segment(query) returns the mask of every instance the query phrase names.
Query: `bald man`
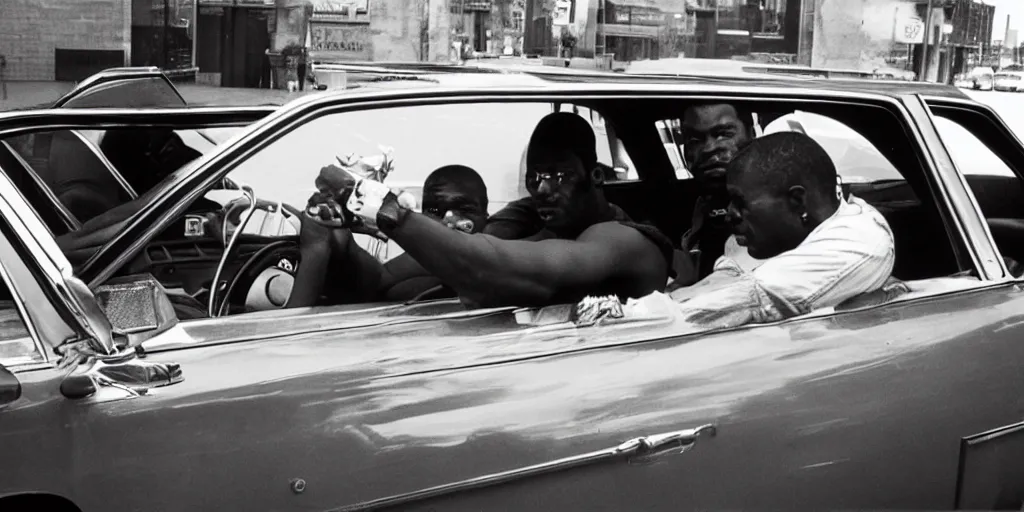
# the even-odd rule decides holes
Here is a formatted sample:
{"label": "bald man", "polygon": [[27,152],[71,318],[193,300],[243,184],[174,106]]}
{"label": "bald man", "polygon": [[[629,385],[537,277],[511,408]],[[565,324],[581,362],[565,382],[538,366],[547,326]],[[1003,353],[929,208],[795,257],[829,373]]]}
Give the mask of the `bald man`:
{"label": "bald man", "polygon": [[542,228],[540,233],[518,232],[531,240],[505,240],[492,235],[458,233],[404,207],[385,185],[367,180],[357,180],[340,170],[323,168],[316,184],[320,191],[339,198],[352,191],[345,201],[346,214],[376,225],[426,269],[459,294],[464,303],[473,307],[542,306],[575,302],[589,295],[614,295],[622,298],[641,297],[664,288],[671,271],[672,243],[654,227],[631,221],[621,210],[608,203],[601,189],[605,173],[597,163],[595,134],[587,121],[575,114],[552,113],[541,120],[529,143],[525,182],[530,198],[519,212]]}
{"label": "bald man", "polygon": [[751,257],[763,260],[754,270],[745,270],[728,257],[719,258],[711,275],[694,286],[671,291],[672,298],[684,304],[691,317],[703,320],[732,315],[731,321],[736,323],[738,314],[746,322],[771,322],[838,305],[846,300],[881,288],[890,277],[894,262],[894,241],[892,232],[884,217],[873,207],[857,197],[843,198],[834,164],[823,148],[807,135],[795,132],[782,132],[756,139],[738,153],[727,167],[726,186],[729,197],[727,219],[739,245],[746,248]]}

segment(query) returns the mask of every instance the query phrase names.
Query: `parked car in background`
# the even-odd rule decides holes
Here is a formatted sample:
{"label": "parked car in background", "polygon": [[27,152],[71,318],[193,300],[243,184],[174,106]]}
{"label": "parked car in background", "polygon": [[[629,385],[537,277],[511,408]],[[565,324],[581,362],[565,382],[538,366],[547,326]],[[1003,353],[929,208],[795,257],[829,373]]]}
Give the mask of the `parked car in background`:
{"label": "parked car in background", "polygon": [[1010,71],[1001,71],[993,75],[993,89],[997,91],[1012,92],[1018,92],[1024,89],[1024,72]]}
{"label": "parked car in background", "polygon": [[[162,107],[36,110],[0,114],[0,463],[0,511],[317,510],[694,510],[736,508],[1018,509],[1023,501],[1024,441],[1024,283],[1007,263],[1024,262],[1024,147],[995,112],[948,85],[876,80],[621,75],[612,73],[546,74],[542,68],[525,80],[452,73],[450,85],[410,80],[385,89],[311,95],[274,110]],[[689,228],[698,188],[679,153],[675,128],[687,104],[709,100],[736,103],[766,121],[757,131],[796,130],[823,141],[844,180],[844,190],[874,205],[888,219],[897,243],[893,279],[880,291],[786,321],[701,331],[675,320],[670,308],[587,326],[573,323],[571,303],[543,308],[466,309],[457,298],[287,309],[269,293],[271,279],[289,279],[300,264],[296,220],[280,204],[302,205],[320,168],[351,152],[365,157],[391,146],[396,180],[415,184],[439,165],[458,163],[476,168],[499,197],[518,188],[522,151],[538,118],[556,110],[586,116],[609,139],[600,163],[630,169],[604,184],[607,199],[678,241]],[[181,144],[136,147],[134,161],[89,143],[37,146],[35,138],[58,132],[102,132],[103,136],[231,128],[235,132],[154,181],[146,178],[153,168],[169,168]],[[82,185],[68,198],[52,189],[54,171]],[[74,210],[102,212],[84,223]]]}
{"label": "parked car in background", "polygon": [[969,76],[974,90],[992,90],[994,85],[994,73],[991,67],[976,67],[971,72]]}

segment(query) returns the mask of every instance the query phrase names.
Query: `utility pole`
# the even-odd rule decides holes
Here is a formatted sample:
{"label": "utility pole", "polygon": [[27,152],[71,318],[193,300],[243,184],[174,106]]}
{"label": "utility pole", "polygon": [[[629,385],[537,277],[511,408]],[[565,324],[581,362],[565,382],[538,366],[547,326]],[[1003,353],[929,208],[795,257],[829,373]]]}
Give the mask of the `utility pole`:
{"label": "utility pole", "polygon": [[1006,24],[1004,36],[1003,43],[1001,47],[1000,53],[997,59],[997,65],[1001,67],[1002,60],[1002,56],[1003,48],[1007,48],[1010,42],[1009,40],[1010,26],[1010,15],[1007,15],[1007,19]]}
{"label": "utility pole", "polygon": [[927,72],[929,68],[930,61],[929,48],[931,44],[931,33],[933,5],[933,0],[928,0],[924,25],[922,52],[922,56],[919,68],[919,81],[923,82],[927,81]]}

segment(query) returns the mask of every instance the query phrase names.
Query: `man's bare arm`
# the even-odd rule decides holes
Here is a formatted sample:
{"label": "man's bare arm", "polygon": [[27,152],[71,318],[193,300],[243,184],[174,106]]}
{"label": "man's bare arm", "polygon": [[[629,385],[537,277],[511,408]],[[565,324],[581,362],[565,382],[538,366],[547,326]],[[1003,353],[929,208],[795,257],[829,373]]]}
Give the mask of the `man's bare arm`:
{"label": "man's bare arm", "polygon": [[656,245],[636,230],[614,222],[603,223],[591,227],[576,240],[546,240],[534,242],[499,239],[489,235],[469,235],[454,231],[422,215],[410,212],[399,226],[387,233],[425,268],[467,300],[483,305],[547,305],[558,295],[569,293],[582,296],[594,292],[594,288],[611,280],[621,279],[640,295],[652,292],[664,286],[667,274],[667,264]]}

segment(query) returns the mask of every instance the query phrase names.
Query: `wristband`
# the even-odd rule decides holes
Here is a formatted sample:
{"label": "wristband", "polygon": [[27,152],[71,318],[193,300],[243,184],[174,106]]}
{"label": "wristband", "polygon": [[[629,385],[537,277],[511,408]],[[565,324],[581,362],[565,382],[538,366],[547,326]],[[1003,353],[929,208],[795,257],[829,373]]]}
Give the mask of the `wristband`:
{"label": "wristband", "polygon": [[401,205],[398,197],[392,192],[388,192],[376,216],[376,222],[378,229],[387,234],[400,226],[408,214],[409,210]]}

